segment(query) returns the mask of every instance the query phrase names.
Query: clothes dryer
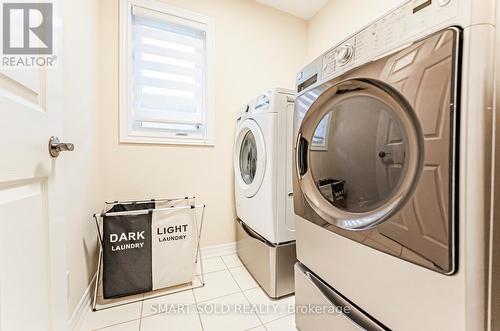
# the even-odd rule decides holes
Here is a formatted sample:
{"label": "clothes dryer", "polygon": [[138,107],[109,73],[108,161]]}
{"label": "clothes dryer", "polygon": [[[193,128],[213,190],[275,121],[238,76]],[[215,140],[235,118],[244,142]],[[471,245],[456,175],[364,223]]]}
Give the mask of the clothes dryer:
{"label": "clothes dryer", "polygon": [[485,330],[488,322],[488,291],[489,255],[489,224],[495,203],[492,199],[493,177],[492,147],[495,134],[493,124],[493,99],[494,1],[449,0],[445,1],[417,1],[411,0],[358,31],[305,67],[298,75],[295,114],[296,141],[295,148],[294,197],[297,232],[296,303],[303,306],[313,304],[349,307],[352,313],[343,313],[332,319],[332,314],[296,314],[297,327],[302,330],[349,330],[348,325],[364,329],[423,330]]}

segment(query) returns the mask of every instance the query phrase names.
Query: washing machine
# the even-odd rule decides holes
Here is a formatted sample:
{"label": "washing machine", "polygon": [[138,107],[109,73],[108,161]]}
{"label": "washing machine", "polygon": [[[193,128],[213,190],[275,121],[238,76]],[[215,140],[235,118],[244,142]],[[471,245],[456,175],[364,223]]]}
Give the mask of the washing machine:
{"label": "washing machine", "polygon": [[293,266],[296,260],[295,245],[295,232],[293,202],[292,169],[294,91],[285,89],[273,89],[262,94],[245,105],[237,115],[234,152],[235,194],[237,218],[237,254],[251,274],[270,297],[277,298],[293,293],[294,286],[293,275]]}
{"label": "washing machine", "polygon": [[[489,224],[493,206],[491,178],[493,174],[492,149],[494,133],[493,120],[493,56],[495,29],[494,1],[443,0],[437,1],[408,1],[333,47],[298,73],[295,109],[294,198],[297,237],[296,294],[297,311],[296,322],[299,330],[486,330],[488,322]],[[303,309],[312,305],[323,308],[320,312]]]}

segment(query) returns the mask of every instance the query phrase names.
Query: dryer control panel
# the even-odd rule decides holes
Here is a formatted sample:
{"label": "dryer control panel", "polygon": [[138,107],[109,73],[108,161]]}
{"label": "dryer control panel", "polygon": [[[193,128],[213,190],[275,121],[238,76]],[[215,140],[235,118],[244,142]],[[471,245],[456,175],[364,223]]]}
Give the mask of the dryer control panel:
{"label": "dryer control panel", "polygon": [[355,38],[351,38],[343,43],[343,44],[327,52],[323,57],[323,77],[330,75],[334,73],[338,70],[347,65],[351,62],[355,54]]}
{"label": "dryer control panel", "polygon": [[363,29],[358,33],[326,52],[322,58],[322,72],[321,79],[324,79],[353,65],[363,63],[392,50],[400,46],[406,46],[405,42],[413,41],[412,37],[417,35],[422,32],[427,31],[440,24],[454,18],[458,15],[458,0],[411,0],[381,18]]}

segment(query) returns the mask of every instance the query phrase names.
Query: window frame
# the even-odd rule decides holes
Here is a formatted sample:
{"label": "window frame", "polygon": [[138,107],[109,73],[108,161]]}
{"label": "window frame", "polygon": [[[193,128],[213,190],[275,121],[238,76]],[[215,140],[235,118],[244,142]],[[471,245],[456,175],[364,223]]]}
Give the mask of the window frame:
{"label": "window frame", "polygon": [[326,120],[325,124],[323,142],[321,143],[314,142],[314,140],[311,141],[311,147],[310,147],[312,151],[328,151],[328,143],[330,131],[330,123],[332,115],[332,112],[329,112],[321,119],[316,128],[316,130],[322,124],[323,120]]}
{"label": "window frame", "polygon": [[[174,7],[155,0],[120,0],[119,81],[119,119],[120,143],[157,144],[215,146],[215,107],[214,84],[214,20],[210,17]],[[170,132],[158,130],[145,131],[134,129],[133,124],[132,94],[133,89],[132,82],[133,78],[132,59],[131,55],[132,49],[132,9],[133,5],[185,20],[192,21],[194,27],[205,31],[206,35],[205,48],[206,57],[205,69],[206,77],[203,90],[205,107],[204,111],[206,131],[204,136],[195,135],[178,136]]]}

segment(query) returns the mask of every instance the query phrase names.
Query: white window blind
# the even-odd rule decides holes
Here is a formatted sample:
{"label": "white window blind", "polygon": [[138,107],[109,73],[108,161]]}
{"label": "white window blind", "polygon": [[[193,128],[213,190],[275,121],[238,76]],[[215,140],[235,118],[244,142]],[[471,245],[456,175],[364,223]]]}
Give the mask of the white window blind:
{"label": "white window blind", "polygon": [[327,113],[322,119],[316,128],[312,139],[311,148],[314,150],[328,150],[328,139],[330,123],[330,113]]}
{"label": "white window blind", "polygon": [[192,137],[200,139],[206,138],[207,134],[206,57],[206,25],[191,20],[136,6],[132,6],[131,35],[131,79],[129,83],[131,88],[131,117],[133,129],[137,131],[162,132],[168,133],[173,136]]}

